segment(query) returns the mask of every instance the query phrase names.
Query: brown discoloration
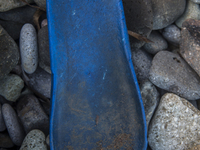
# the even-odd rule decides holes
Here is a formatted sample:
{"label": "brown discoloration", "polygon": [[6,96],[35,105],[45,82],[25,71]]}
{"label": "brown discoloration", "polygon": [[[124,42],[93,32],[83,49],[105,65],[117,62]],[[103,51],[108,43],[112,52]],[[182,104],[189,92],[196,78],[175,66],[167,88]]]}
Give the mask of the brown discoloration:
{"label": "brown discoloration", "polygon": [[128,34],[135,38],[139,40],[147,43],[152,42],[152,41],[145,37],[141,35],[136,33],[129,30],[128,29]]}
{"label": "brown discoloration", "polygon": [[114,140],[112,144],[107,147],[109,149],[113,149],[117,150],[115,149],[120,149],[122,148],[128,150],[133,150],[133,146],[132,142],[133,144],[133,139],[131,139],[131,135],[129,134],[122,133],[124,134],[119,134]]}
{"label": "brown discoloration", "polygon": [[95,126],[97,126],[99,121],[99,116],[97,115],[95,119]]}

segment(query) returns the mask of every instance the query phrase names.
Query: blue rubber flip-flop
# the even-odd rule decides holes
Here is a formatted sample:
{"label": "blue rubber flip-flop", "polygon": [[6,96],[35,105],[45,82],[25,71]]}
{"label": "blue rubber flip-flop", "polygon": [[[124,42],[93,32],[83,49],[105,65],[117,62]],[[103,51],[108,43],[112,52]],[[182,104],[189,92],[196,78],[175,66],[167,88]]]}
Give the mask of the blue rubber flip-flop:
{"label": "blue rubber flip-flop", "polygon": [[121,150],[146,150],[147,144],[147,133],[144,109],[136,77],[131,59],[131,54],[122,2],[121,0],[47,0],[47,10],[49,34],[51,63],[52,77],[52,88],[50,126],[50,148],[53,150],[110,150],[114,149]]}

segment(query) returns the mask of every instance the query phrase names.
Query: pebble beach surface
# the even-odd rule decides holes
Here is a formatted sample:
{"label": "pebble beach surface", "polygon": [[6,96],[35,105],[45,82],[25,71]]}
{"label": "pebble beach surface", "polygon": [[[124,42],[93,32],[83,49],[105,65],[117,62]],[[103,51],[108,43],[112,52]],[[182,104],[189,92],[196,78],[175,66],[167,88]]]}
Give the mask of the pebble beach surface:
{"label": "pebble beach surface", "polygon": [[[152,41],[147,43],[129,36],[132,56],[132,60],[139,84],[144,105],[148,130],[148,150],[200,150],[200,66],[200,0],[122,0],[123,2],[127,26],[128,30],[132,31],[145,37]],[[49,51],[48,30],[46,11],[46,0],[23,0],[27,2],[25,3],[21,0],[1,0],[0,3],[0,150],[10,149],[23,150],[49,150],[49,125],[51,82],[50,57]]]}

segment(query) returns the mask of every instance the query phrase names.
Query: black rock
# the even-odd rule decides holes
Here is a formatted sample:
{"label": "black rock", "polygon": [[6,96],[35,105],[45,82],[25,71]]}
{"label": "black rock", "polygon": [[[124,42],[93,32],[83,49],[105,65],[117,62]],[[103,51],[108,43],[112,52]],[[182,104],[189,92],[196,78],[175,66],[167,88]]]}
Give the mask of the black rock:
{"label": "black rock", "polygon": [[40,103],[37,98],[33,95],[27,95],[23,97],[19,100],[19,101],[17,105],[17,112],[20,119],[23,125],[26,132],[27,133],[34,129],[38,129],[42,131],[47,135],[49,134],[49,119],[47,115],[45,113],[40,104]]}
{"label": "black rock", "polygon": [[15,42],[2,27],[0,24],[0,78],[2,78],[6,76],[18,63],[19,59],[19,53],[17,44]]}
{"label": "black rock", "polygon": [[7,133],[0,133],[0,147],[3,148],[11,148],[15,145],[14,144]]}
{"label": "black rock", "polygon": [[[153,13],[152,9],[151,0],[123,0],[124,11],[126,19],[126,23],[128,30],[130,30],[143,36],[148,37],[152,30],[153,26]],[[145,43],[145,42],[137,40],[136,38],[129,36],[131,47],[136,49],[142,47]]]}
{"label": "black rock", "polygon": [[2,111],[4,120],[10,137],[12,141],[15,145],[20,146],[22,143],[25,136],[25,134],[23,128],[20,123],[15,111],[9,104],[4,104],[2,107]]}

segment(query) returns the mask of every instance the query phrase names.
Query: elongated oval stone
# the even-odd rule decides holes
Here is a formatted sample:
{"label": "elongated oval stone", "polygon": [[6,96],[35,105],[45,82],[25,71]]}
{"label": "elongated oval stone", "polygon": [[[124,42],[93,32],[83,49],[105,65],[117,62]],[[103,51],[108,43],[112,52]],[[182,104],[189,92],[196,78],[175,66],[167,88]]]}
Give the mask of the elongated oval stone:
{"label": "elongated oval stone", "polygon": [[20,34],[20,47],[21,59],[22,67],[25,72],[29,74],[32,74],[36,70],[38,63],[38,55],[37,38],[36,31],[32,24],[26,23],[22,28]]}

